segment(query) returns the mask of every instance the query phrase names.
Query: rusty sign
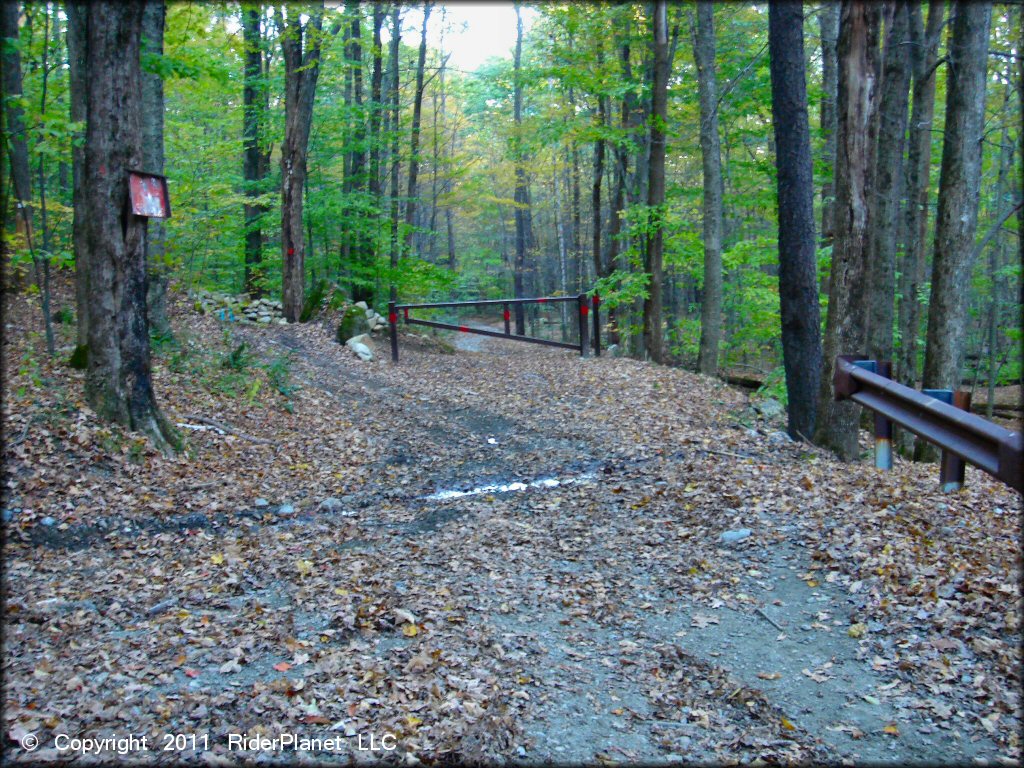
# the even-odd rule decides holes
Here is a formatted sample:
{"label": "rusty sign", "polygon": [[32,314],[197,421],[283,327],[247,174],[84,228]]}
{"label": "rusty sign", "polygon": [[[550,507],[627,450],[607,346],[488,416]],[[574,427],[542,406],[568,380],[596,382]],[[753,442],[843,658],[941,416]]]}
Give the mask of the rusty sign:
{"label": "rusty sign", "polygon": [[165,176],[134,171],[129,171],[129,180],[131,207],[133,215],[155,218],[169,218],[171,214],[167,180]]}

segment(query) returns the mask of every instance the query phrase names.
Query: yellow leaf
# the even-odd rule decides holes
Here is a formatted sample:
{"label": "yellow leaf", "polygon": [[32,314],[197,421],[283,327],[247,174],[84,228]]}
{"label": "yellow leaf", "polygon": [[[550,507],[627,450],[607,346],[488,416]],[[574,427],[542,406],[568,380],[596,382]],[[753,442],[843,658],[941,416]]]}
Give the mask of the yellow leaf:
{"label": "yellow leaf", "polygon": [[895,736],[899,736],[899,731],[898,727],[895,723],[891,723],[883,727],[883,732],[890,735]]}
{"label": "yellow leaf", "polygon": [[622,708],[611,709],[611,713],[615,715],[621,715],[624,713],[624,709]]}
{"label": "yellow leaf", "polygon": [[784,729],[790,731],[795,730],[794,724],[786,718],[782,716],[781,720],[781,724]]}
{"label": "yellow leaf", "polygon": [[847,633],[851,638],[860,638],[867,632],[867,625],[863,623],[855,623],[848,628]]}
{"label": "yellow leaf", "polygon": [[407,723],[410,727],[415,727],[422,723],[422,719],[419,718],[412,715],[407,715],[405,719]]}
{"label": "yellow leaf", "polygon": [[296,563],[296,568],[301,576],[309,576],[314,570],[312,561],[300,559]]}
{"label": "yellow leaf", "polygon": [[809,587],[813,588],[818,586],[818,582],[814,579],[810,579],[806,581],[806,585]]}
{"label": "yellow leaf", "polygon": [[403,626],[402,631],[405,636],[409,637],[413,637],[419,634],[419,628],[414,624],[407,623]]}
{"label": "yellow leaf", "polygon": [[216,553],[211,555],[210,559],[213,564],[219,565],[224,563],[225,558],[222,553]]}

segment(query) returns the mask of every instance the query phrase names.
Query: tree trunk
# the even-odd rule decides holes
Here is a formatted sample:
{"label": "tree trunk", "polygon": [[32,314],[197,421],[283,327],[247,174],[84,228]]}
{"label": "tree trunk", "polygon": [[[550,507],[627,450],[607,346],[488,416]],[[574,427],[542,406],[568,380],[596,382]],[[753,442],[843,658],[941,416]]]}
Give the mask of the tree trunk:
{"label": "tree trunk", "polygon": [[[839,30],[840,4],[837,0],[826,0],[818,15],[820,28],[822,63],[822,94],[820,108],[820,128],[824,141],[824,157],[826,169],[821,187],[821,228],[820,243],[822,247],[832,245],[834,236],[834,198],[835,194],[834,173],[836,150],[836,133],[837,129],[836,114],[838,83],[837,43]],[[821,275],[823,280],[828,275]],[[827,289],[827,282],[822,288]]]}
{"label": "tree trunk", "polygon": [[898,215],[903,189],[903,163],[904,141],[908,120],[908,95],[910,84],[910,61],[907,51],[911,43],[909,32],[909,3],[895,3],[886,9],[887,30],[880,90],[879,121],[876,156],[873,223],[869,245],[869,269],[868,284],[870,292],[867,350],[868,359],[892,361],[894,351],[893,336]]}
{"label": "tree trunk", "polygon": [[263,191],[264,171],[262,126],[266,123],[264,110],[267,85],[263,77],[263,57],[260,24],[260,11],[258,7],[247,7],[242,10],[242,23],[245,54],[245,64],[243,82],[243,174],[245,195],[249,201],[244,206],[245,237],[244,254],[244,289],[250,297],[256,299],[264,296],[264,278],[262,268],[262,245],[263,239],[261,223],[266,207],[256,202]]}
{"label": "tree trunk", "polygon": [[[39,194],[40,200],[40,229],[42,244],[41,252],[37,254],[32,247],[37,285],[40,289],[41,307],[44,324],[47,354],[51,357],[55,354],[50,308],[51,291],[50,286],[50,262],[51,252],[46,200],[46,183],[44,154],[40,153],[38,163]],[[44,26],[41,68],[42,74],[40,112],[40,130],[45,135],[45,121],[49,67],[48,58],[50,31],[50,14],[44,10]]]}
{"label": "tree trunk", "polygon": [[424,3],[423,20],[416,72],[416,87],[413,106],[413,116],[410,140],[410,153],[405,220],[406,224],[405,241],[405,251],[411,253],[417,206],[417,185],[419,165],[419,148],[426,52],[428,22],[433,3],[429,1]]}
{"label": "tree trunk", "polygon": [[[926,235],[928,219],[929,177],[936,80],[935,74],[937,54],[945,9],[945,0],[930,0],[927,25],[924,29],[918,4],[910,5],[910,31],[915,43],[911,51],[913,78],[912,114],[906,172],[906,207],[904,231],[905,242],[900,282],[899,324],[901,335],[896,372],[898,381],[913,388],[917,382],[917,351],[920,323],[920,304],[917,297],[924,280]],[[911,433],[902,431],[904,442],[914,439]]]}
{"label": "tree trunk", "polygon": [[820,317],[816,271],[815,227],[813,205],[814,190],[806,95],[802,8],[799,2],[773,2],[769,7],[769,36],[772,107],[776,153],[779,228],[779,283],[782,341],[788,403],[788,435],[797,440],[810,440],[815,428],[816,402],[821,370]]}
{"label": "tree trunk", "polygon": [[140,167],[143,158],[141,104],[137,97],[141,88],[140,43],[144,5],[113,2],[93,2],[68,18],[73,25],[84,21],[88,30],[78,39],[86,42],[83,59],[87,124],[84,151],[82,214],[85,230],[85,261],[89,276],[89,312],[88,363],[85,384],[86,399],[100,417],[149,435],[157,447],[167,452],[178,440],[157,407],[152,388],[146,296],[145,218],[130,215],[127,171]]}
{"label": "tree trunk", "polygon": [[650,133],[650,149],[648,195],[648,208],[649,218],[645,254],[645,271],[651,276],[643,308],[643,333],[645,348],[650,359],[659,364],[664,363],[662,323],[662,277],[666,142],[667,104],[667,84],[670,72],[667,12],[667,0],[655,0],[653,27],[654,59],[652,91],[652,117]]}
{"label": "tree trunk", "polygon": [[301,23],[296,9],[292,9],[281,37],[281,43],[285,69],[285,131],[281,154],[282,186],[282,223],[281,244],[283,255],[282,299],[284,315],[288,322],[298,322],[304,301],[305,257],[303,227],[303,191],[307,168],[307,153],[316,83],[319,75],[323,8],[323,2],[311,12],[305,26]]}
{"label": "tree trunk", "polygon": [[[606,276],[611,271],[610,267],[606,268],[603,262],[601,250],[603,216],[601,198],[601,189],[604,172],[605,143],[602,132],[606,129],[608,96],[598,95],[598,107],[597,116],[598,134],[594,144],[593,176],[592,180],[591,201],[592,229],[592,258],[596,278],[600,279]],[[598,67],[602,65],[602,56],[599,48],[598,53]]]}
{"label": "tree trunk", "polygon": [[951,39],[949,44],[945,139],[943,146],[923,381],[924,387],[956,389],[960,384],[964,349],[968,291],[973,266],[980,188],[987,57],[991,6],[988,2],[961,2],[954,3]]}
{"label": "tree trunk", "polygon": [[[513,116],[514,120],[512,156],[515,167],[514,213],[515,225],[515,257],[513,277],[515,299],[525,296],[524,285],[526,268],[527,226],[525,209],[529,200],[526,174],[522,152],[521,117],[522,103],[521,58],[523,31],[520,2],[516,1],[515,6],[517,21],[517,36],[514,56],[513,85]],[[525,317],[522,304],[516,304],[514,310],[516,335],[525,335]]]}
{"label": "tree trunk", "polygon": [[382,107],[383,54],[381,38],[381,30],[385,16],[382,2],[373,2],[373,61],[371,77],[371,92],[369,122],[369,149],[370,171],[368,186],[371,197],[375,204],[380,205],[381,192],[380,173],[380,126]]}
{"label": "tree trunk", "polygon": [[[174,338],[167,312],[167,294],[170,270],[165,251],[165,227],[162,220],[154,219],[148,222],[145,245],[148,273],[147,305],[151,328],[158,337],[166,339]],[[164,90],[162,77],[156,73],[142,72],[143,170],[150,173],[164,174]],[[162,56],[166,8],[164,0],[146,0],[143,14],[142,43],[143,54]]]}
{"label": "tree trunk", "polygon": [[814,442],[834,450],[843,461],[858,457],[858,426],[860,407],[849,401],[835,402],[832,380],[836,356],[840,354],[863,354],[866,337],[864,313],[867,260],[867,240],[870,229],[868,196],[873,188],[873,159],[877,126],[875,116],[877,109],[876,93],[880,62],[879,42],[880,6],[868,0],[843,0],[838,50],[839,70],[838,77],[835,230],[822,370]]}
{"label": "tree trunk", "polygon": [[[700,139],[703,163],[703,209],[704,283],[701,310],[701,331],[697,370],[712,377],[718,373],[718,350],[721,338],[722,262],[722,222],[723,214],[721,157],[718,124],[717,86],[715,70],[715,42],[713,16],[713,2],[702,0],[697,3],[697,18],[694,41],[694,56],[696,64],[700,105]],[[801,68],[799,75],[803,84],[803,72]],[[802,18],[796,20],[802,28]]]}
{"label": "tree trunk", "polygon": [[[89,331],[89,287],[87,258],[88,248],[86,233],[84,185],[84,129],[77,132],[72,147],[72,199],[73,209],[72,236],[75,259],[75,283],[77,338],[76,348],[71,357],[71,366],[81,369],[86,368]],[[72,121],[84,126],[86,118],[86,93],[88,85],[85,58],[87,47],[87,4],[80,2],[66,2],[65,8],[68,19],[67,34],[70,92],[70,117]]]}
{"label": "tree trunk", "polygon": [[[392,9],[392,24],[390,48],[389,52],[390,66],[391,137],[390,220],[391,224],[390,239],[390,263],[393,275],[397,273],[400,246],[399,237],[399,202],[398,198],[399,182],[399,131],[400,127],[399,94],[400,79],[399,72],[399,50],[401,34],[400,6],[396,3]],[[393,279],[390,289],[390,299],[394,302],[397,298],[397,287]]]}

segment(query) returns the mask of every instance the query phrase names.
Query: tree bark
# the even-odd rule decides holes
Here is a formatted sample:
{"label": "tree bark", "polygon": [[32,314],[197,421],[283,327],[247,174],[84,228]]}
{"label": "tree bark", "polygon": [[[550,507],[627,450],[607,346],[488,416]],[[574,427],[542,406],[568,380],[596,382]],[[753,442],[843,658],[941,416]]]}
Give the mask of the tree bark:
{"label": "tree bark", "polygon": [[821,381],[814,441],[831,449],[844,461],[858,457],[858,426],[860,407],[849,401],[835,402],[832,380],[836,356],[840,354],[863,354],[866,337],[864,310],[868,236],[870,229],[868,196],[873,188],[873,159],[877,130],[876,114],[878,103],[876,96],[880,63],[879,40],[880,6],[868,0],[843,0],[838,48],[839,71],[838,76],[835,231]]}
{"label": "tree bark", "polygon": [[814,433],[816,417],[816,399],[821,372],[820,314],[816,270],[815,228],[813,205],[814,188],[807,107],[803,42],[803,17],[801,3],[790,1],[769,4],[769,37],[772,109],[776,150],[779,230],[779,284],[783,354],[788,402],[788,435],[797,440],[809,440]]}
{"label": "tree bark", "polygon": [[892,361],[894,349],[893,337],[898,216],[903,189],[903,164],[904,142],[908,121],[908,99],[910,83],[910,68],[909,3],[900,2],[888,7],[886,11],[887,30],[880,92],[879,121],[876,154],[873,224],[869,244],[869,271],[868,284],[870,292],[867,349],[868,359]]}
{"label": "tree bark", "polygon": [[662,323],[662,276],[667,110],[667,84],[670,72],[667,12],[667,0],[655,0],[653,26],[654,65],[653,69],[648,196],[648,208],[649,218],[645,252],[645,270],[650,277],[647,296],[643,305],[643,335],[646,352],[653,362],[664,363]]}
{"label": "tree bark", "polygon": [[281,238],[283,257],[282,299],[284,316],[290,323],[299,321],[304,299],[305,259],[303,225],[303,191],[307,168],[307,153],[316,83],[318,78],[322,38],[323,0],[311,13],[305,25],[301,23],[296,9],[292,10],[281,37],[281,43],[285,69],[285,131],[281,155],[282,185],[282,229]]}
{"label": "tree bark", "polygon": [[[694,57],[696,62],[700,108],[700,139],[703,163],[703,214],[704,282],[701,310],[701,331],[697,370],[712,377],[718,373],[718,350],[721,338],[723,186],[718,124],[717,85],[715,70],[715,42],[713,16],[713,3],[708,0],[697,2],[697,18],[694,42]],[[802,18],[793,20],[802,26]],[[803,84],[802,69],[799,74]]]}
{"label": "tree bark", "polygon": [[823,5],[818,16],[820,28],[822,63],[822,94],[820,108],[820,128],[824,141],[824,157],[827,168],[821,187],[821,228],[820,243],[822,247],[832,245],[834,236],[834,198],[835,194],[834,173],[836,153],[836,134],[837,128],[836,113],[838,86],[837,40],[839,32],[840,4],[838,0],[828,0]]}
{"label": "tree bark", "polygon": [[266,169],[263,160],[263,147],[264,141],[262,127],[265,123],[265,111],[267,84],[263,76],[263,57],[259,7],[245,7],[242,11],[242,23],[245,54],[245,64],[243,82],[243,168],[244,188],[247,201],[244,205],[245,239],[244,252],[244,285],[246,293],[256,300],[264,295],[264,278],[262,270],[262,250],[263,236],[261,222],[267,208],[257,202],[263,190]]}
{"label": "tree bark", "polygon": [[87,92],[86,56],[88,27],[87,12],[88,4],[84,2],[66,2],[65,9],[68,19],[67,36],[70,94],[70,117],[73,123],[84,126],[76,131],[72,145],[72,202],[73,206],[72,237],[75,260],[75,284],[77,339],[76,348],[71,357],[72,366],[81,369],[86,367],[90,320],[88,267],[86,260],[88,249],[85,217],[84,150]]}
{"label": "tree bark", "polygon": [[140,167],[142,160],[141,78],[140,49],[144,5],[113,2],[93,2],[68,18],[72,24],[86,22],[84,58],[85,106],[87,122],[84,152],[82,214],[85,230],[85,259],[89,276],[89,312],[88,361],[85,384],[86,399],[99,416],[149,435],[158,448],[168,452],[178,440],[157,407],[152,387],[146,295],[147,274],[144,248],[146,219],[130,215],[127,171]]}
{"label": "tree bark", "polygon": [[[523,29],[520,4],[517,0],[515,7],[517,22],[517,36],[514,55],[513,84],[513,160],[515,167],[514,213],[515,225],[515,257],[513,275],[514,298],[522,298],[525,294],[524,287],[526,267],[527,229],[526,208],[529,203],[528,184],[522,151],[521,119],[522,103],[521,60]],[[522,303],[514,306],[515,332],[519,335],[525,335],[525,316]]]}
{"label": "tree bark", "polygon": [[[3,55],[3,76],[2,81],[4,96],[6,102],[5,115],[6,122],[5,131],[9,148],[5,149],[7,166],[10,170],[10,181],[13,187],[16,211],[16,226],[30,238],[33,228],[33,213],[30,169],[24,111],[20,101],[23,94],[20,47],[6,45]],[[19,36],[19,2],[5,2],[0,5],[0,38],[17,40]]]}
{"label": "tree bark", "polygon": [[[400,253],[399,228],[399,202],[398,198],[399,182],[399,167],[400,163],[398,138],[400,126],[399,97],[400,78],[399,73],[399,49],[401,34],[400,6],[396,3],[392,9],[392,25],[389,55],[390,61],[390,94],[392,130],[391,137],[390,218],[391,225],[390,238],[390,263],[393,275],[397,273]],[[397,287],[393,279],[390,289],[390,299],[394,302],[397,298]]]}
{"label": "tree bark", "polygon": [[956,389],[960,384],[964,350],[968,292],[974,258],[974,240],[977,224],[980,189],[987,57],[991,4],[987,2],[959,2],[953,4],[952,32],[949,47],[945,138],[943,146],[923,381],[924,387]]}
{"label": "tree bark", "polygon": [[416,72],[416,88],[414,96],[413,113],[410,141],[410,153],[405,220],[406,225],[405,240],[405,251],[411,254],[418,198],[417,184],[418,180],[420,131],[422,110],[428,22],[433,3],[428,0],[423,7],[423,20]]}
{"label": "tree bark", "polygon": [[[147,223],[145,244],[148,273],[148,283],[147,304],[151,328],[157,336],[167,339],[174,338],[167,312],[167,294],[170,271],[165,249],[166,236],[164,222],[158,218]],[[142,72],[143,170],[150,173],[164,174],[164,90],[162,77],[157,73]],[[142,43],[143,54],[162,55],[166,9],[165,0],[146,0],[143,14]]]}
{"label": "tree bark", "polygon": [[[920,306],[918,294],[924,281],[928,215],[929,177],[936,80],[936,59],[945,10],[945,0],[930,0],[927,25],[924,30],[919,5],[910,5],[910,31],[915,43],[912,47],[913,87],[909,148],[906,169],[906,206],[904,230],[905,242],[901,273],[898,318],[901,336],[896,369],[898,381],[913,388],[917,382],[917,352],[920,323]],[[903,432],[905,441],[913,438],[911,433]]]}

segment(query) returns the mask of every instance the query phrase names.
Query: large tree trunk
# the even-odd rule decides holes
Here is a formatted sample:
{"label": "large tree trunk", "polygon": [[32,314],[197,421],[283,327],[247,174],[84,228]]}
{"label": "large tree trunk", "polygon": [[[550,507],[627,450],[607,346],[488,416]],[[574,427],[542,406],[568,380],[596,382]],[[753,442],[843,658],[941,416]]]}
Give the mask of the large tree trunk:
{"label": "large tree trunk", "polygon": [[137,97],[141,88],[140,43],[144,5],[113,2],[91,2],[82,14],[71,14],[70,23],[86,23],[84,63],[85,103],[87,122],[84,152],[82,215],[85,228],[85,259],[89,276],[89,308],[88,363],[85,385],[86,399],[99,416],[147,434],[165,452],[178,441],[158,409],[152,387],[146,300],[147,274],[144,245],[147,219],[130,214],[127,171],[140,167],[143,158],[141,104]]}
{"label": "large tree trunk", "polygon": [[[154,219],[149,222],[146,232],[146,255],[149,274],[147,304],[151,328],[157,336],[167,339],[173,336],[167,313],[167,294],[170,270],[165,251],[165,227],[162,220]],[[144,72],[142,76],[143,168],[147,173],[164,174],[164,91],[162,78],[159,74]],[[162,55],[166,8],[164,0],[146,0],[143,14],[142,47],[145,54]]]}
{"label": "large tree trunk", "polygon": [[413,117],[410,140],[410,155],[407,192],[407,201],[405,215],[406,228],[405,237],[405,251],[411,255],[417,205],[420,131],[423,94],[428,22],[433,3],[428,0],[424,5],[424,12],[416,74],[416,87],[413,106]]}
{"label": "large tree trunk", "polygon": [[[525,294],[524,288],[526,265],[527,231],[526,207],[529,203],[528,184],[522,151],[521,121],[522,101],[521,58],[523,31],[520,2],[515,2],[517,22],[517,36],[514,56],[513,93],[513,160],[515,167],[515,182],[514,199],[516,204],[514,212],[515,226],[515,256],[513,276],[515,298],[522,298]],[[522,304],[515,304],[515,332],[519,335],[525,335],[525,316]]]}
{"label": "large tree trunk", "polygon": [[[20,50],[20,46],[5,43],[2,57],[3,71],[2,83],[5,103],[5,131],[8,147],[4,149],[6,166],[9,170],[15,203],[16,228],[30,239],[33,227],[32,192],[27,137],[21,100],[23,91]],[[0,38],[17,40],[19,36],[19,2],[5,2],[0,5]],[[5,273],[9,267],[4,264]]]}
{"label": "large tree trunk", "polygon": [[262,193],[266,170],[264,162],[262,128],[265,122],[265,110],[267,91],[267,84],[263,76],[263,57],[259,7],[245,7],[242,12],[242,23],[245,54],[245,63],[243,85],[243,173],[245,193],[247,200],[244,206],[245,235],[244,256],[244,288],[251,298],[258,298],[264,295],[264,279],[262,269],[262,248],[263,236],[261,222],[267,208],[256,202]]}
{"label": "large tree trunk", "polygon": [[924,387],[956,389],[960,385],[964,348],[968,292],[973,264],[980,189],[987,57],[991,4],[986,2],[961,2],[954,3],[951,40],[949,45],[945,140],[943,146],[923,381]]}
{"label": "large tree trunk", "polygon": [[886,10],[886,37],[880,95],[878,135],[877,139],[873,223],[869,245],[869,273],[868,284],[870,292],[867,350],[869,359],[892,361],[894,348],[893,337],[898,216],[903,189],[903,163],[904,141],[908,120],[908,96],[910,84],[910,59],[906,52],[911,43],[909,32],[909,3],[896,3]]}
{"label": "large tree trunk", "polygon": [[[835,193],[834,174],[836,151],[836,133],[837,129],[836,112],[838,88],[838,71],[837,48],[840,14],[840,0],[826,0],[818,14],[821,40],[822,70],[822,93],[820,107],[820,130],[824,140],[824,160],[827,167],[821,187],[821,224],[820,243],[822,247],[832,245],[834,236],[834,197]],[[828,288],[826,283],[823,290]]]}
{"label": "large tree trunk", "polygon": [[667,84],[670,72],[667,12],[667,0],[655,0],[654,7],[653,32],[654,62],[653,71],[648,194],[649,231],[646,238],[645,269],[649,276],[648,294],[643,303],[643,335],[646,354],[656,363],[664,363],[662,323],[662,274],[666,144],[667,100]]}
{"label": "large tree trunk", "polygon": [[864,312],[868,238],[870,228],[868,196],[873,188],[873,159],[877,127],[875,116],[878,102],[876,96],[880,65],[879,34],[881,6],[867,0],[843,0],[838,48],[839,70],[837,113],[837,140],[835,230],[822,372],[814,442],[834,450],[845,461],[858,457],[858,426],[860,407],[849,401],[835,402],[832,380],[836,356],[840,354],[863,354],[866,335]]}
{"label": "large tree trunk", "polygon": [[779,228],[779,285],[783,352],[788,400],[788,433],[795,439],[809,440],[814,433],[817,395],[821,370],[820,316],[816,270],[815,228],[813,205],[814,189],[807,108],[803,43],[803,17],[800,2],[773,2],[769,7],[769,37],[773,119],[776,150]]}
{"label": "large tree trunk", "polygon": [[[607,116],[608,96],[598,95],[597,99],[598,105],[597,117],[598,134],[594,144],[593,174],[591,187],[592,257],[596,279],[601,279],[611,272],[611,267],[604,264],[601,249],[603,222],[601,195],[604,172],[606,143],[603,137],[607,122]],[[602,58],[600,48],[598,54],[598,67],[602,65]]]}
{"label": "large tree trunk", "polygon": [[304,277],[303,192],[307,169],[307,153],[316,83],[319,75],[323,8],[322,1],[318,8],[313,9],[305,26],[301,22],[296,8],[292,10],[281,38],[282,51],[285,67],[285,132],[281,155],[282,183],[282,229],[281,238],[283,257],[282,301],[285,318],[291,323],[299,320],[304,301]]}
{"label": "large tree trunk", "polygon": [[[702,0],[697,3],[697,19],[694,43],[694,56],[696,61],[701,120],[700,139],[703,162],[703,208],[704,284],[701,311],[701,331],[697,370],[707,375],[716,376],[718,367],[718,350],[721,338],[723,186],[718,124],[717,84],[715,70],[715,41],[713,19],[713,2]],[[800,70],[801,84],[804,73]]]}
{"label": "large tree trunk", "polygon": [[[898,381],[913,388],[917,382],[917,352],[920,323],[919,290],[924,281],[928,215],[929,177],[936,80],[935,74],[937,54],[945,8],[945,0],[930,0],[926,30],[922,21],[920,5],[910,4],[910,32],[915,43],[911,50],[913,73],[912,112],[906,174],[906,209],[904,231],[904,254],[902,262],[898,319],[901,335],[896,372]],[[904,432],[903,442],[913,438],[911,433]]]}

